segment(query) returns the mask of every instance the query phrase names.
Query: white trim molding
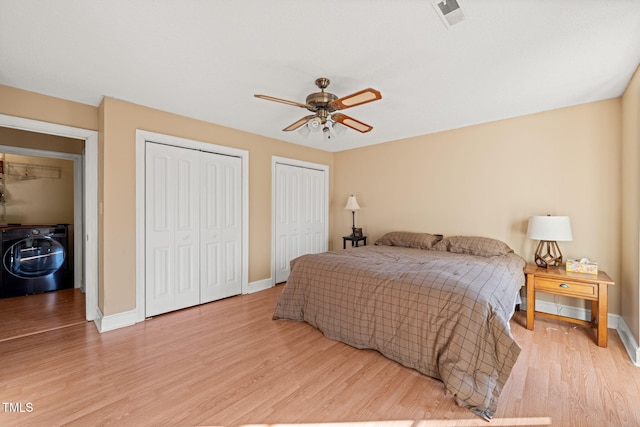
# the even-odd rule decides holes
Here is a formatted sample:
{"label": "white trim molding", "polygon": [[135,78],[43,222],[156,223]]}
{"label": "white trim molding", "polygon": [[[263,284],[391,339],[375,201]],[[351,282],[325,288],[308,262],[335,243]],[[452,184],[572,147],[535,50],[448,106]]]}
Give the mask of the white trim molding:
{"label": "white trim molding", "polygon": [[[569,317],[585,321],[591,321],[591,310],[586,308],[570,306],[547,301],[536,300],[535,306],[536,310],[545,313]],[[620,318],[620,316],[609,313],[607,322],[608,322],[608,329],[617,329]],[[526,311],[527,303],[527,298],[523,296],[521,309]]]}
{"label": "white trim molding", "polygon": [[132,310],[107,316],[104,316],[98,307],[96,311],[95,320],[95,324],[99,332],[102,333],[118,329],[136,324],[136,319],[137,315],[136,310]]}
{"label": "white trim molding", "polygon": [[[138,310],[136,309],[112,315],[106,316],[103,315],[99,308],[96,308],[96,310],[94,322],[99,332],[102,333],[134,325],[138,323]],[[249,283],[247,287],[247,291],[242,293],[247,294],[254,293],[268,289],[272,287],[272,279],[269,278]],[[193,308],[191,306],[185,309]]]}
{"label": "white trim molding", "polygon": [[634,365],[640,367],[640,348],[634,338],[633,334],[626,323],[622,317],[619,318],[618,326],[617,331],[630,358]]}
{"label": "white trim molding", "polygon": [[268,279],[264,279],[249,283],[247,287],[247,291],[243,293],[247,294],[252,293],[253,293],[271,288],[272,286],[273,288],[273,279],[271,278],[266,278]]}
{"label": "white trim molding", "polygon": [[[84,181],[81,186],[83,193],[81,198],[76,192],[74,196],[74,204],[83,199],[82,207],[74,206],[74,224],[76,232],[75,245],[84,249],[84,283],[86,314],[86,320],[90,321],[94,320],[98,309],[98,132],[91,130],[35,120],[0,114],[0,126],[33,132],[85,140],[84,152],[82,156],[82,174]],[[74,171],[74,182],[78,179],[79,172],[75,166]],[[40,150],[40,156],[44,152],[53,157],[52,153]],[[84,232],[80,232],[79,227],[84,224]],[[26,153],[28,149],[22,149],[22,153]],[[75,163],[80,161],[74,158]],[[62,159],[63,154],[58,153]]]}

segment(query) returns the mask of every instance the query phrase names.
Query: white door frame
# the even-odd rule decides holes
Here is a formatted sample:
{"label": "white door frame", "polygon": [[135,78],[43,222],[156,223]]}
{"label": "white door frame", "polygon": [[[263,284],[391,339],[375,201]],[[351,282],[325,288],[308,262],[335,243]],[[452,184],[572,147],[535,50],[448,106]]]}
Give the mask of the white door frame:
{"label": "white door frame", "polygon": [[98,309],[98,132],[96,131],[0,114],[0,126],[33,132],[85,140],[85,147],[83,155],[78,155],[40,150],[36,150],[14,147],[0,147],[6,153],[72,159],[74,163],[74,212],[75,248],[84,248],[84,266],[81,261],[82,251],[77,251],[75,257],[76,265],[74,277],[80,276],[83,268],[85,281],[84,286],[85,294],[86,320],[92,321],[100,316]]}
{"label": "white door frame", "polygon": [[276,156],[272,156],[272,221],[271,274],[271,287],[275,286],[276,282],[276,220],[276,191],[277,189],[276,164],[282,164],[323,171],[325,174],[325,204],[326,208],[325,217],[325,228],[324,232],[325,238],[325,248],[328,248],[329,224],[329,166],[299,160]]}
{"label": "white door frame", "polygon": [[145,230],[145,180],[146,172],[145,149],[147,141],[225,155],[240,157],[242,162],[241,180],[242,178],[242,293],[248,293],[248,249],[249,239],[248,235],[249,203],[249,151],[178,137],[142,130],[136,130],[136,322],[145,321],[145,291],[146,287],[145,276],[145,241],[146,237]]}

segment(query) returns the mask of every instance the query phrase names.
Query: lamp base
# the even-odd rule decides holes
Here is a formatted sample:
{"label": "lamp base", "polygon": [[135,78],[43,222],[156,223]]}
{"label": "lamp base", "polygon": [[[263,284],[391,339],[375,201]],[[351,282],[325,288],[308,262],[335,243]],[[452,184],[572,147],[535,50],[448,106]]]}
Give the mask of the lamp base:
{"label": "lamp base", "polygon": [[536,250],[535,257],[535,262],[538,267],[546,268],[553,267],[558,267],[562,265],[563,257],[559,247],[556,241],[540,241]]}
{"label": "lamp base", "polygon": [[355,212],[356,211],[352,210],[352,233],[350,237],[353,238],[355,238],[355,232],[356,228],[355,225]]}

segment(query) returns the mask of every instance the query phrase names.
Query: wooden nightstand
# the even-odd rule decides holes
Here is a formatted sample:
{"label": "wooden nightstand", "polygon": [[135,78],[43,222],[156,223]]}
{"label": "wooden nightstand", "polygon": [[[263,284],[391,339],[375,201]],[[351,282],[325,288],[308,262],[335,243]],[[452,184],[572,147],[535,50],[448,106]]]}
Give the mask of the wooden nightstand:
{"label": "wooden nightstand", "polygon": [[[582,325],[590,325],[597,328],[597,346],[607,347],[608,285],[615,284],[609,276],[603,271],[599,271],[597,275],[593,274],[566,272],[565,268],[541,268],[534,264],[527,264],[524,270],[527,277],[527,313],[526,328],[532,331],[534,327],[534,315],[536,314],[552,318],[559,319]],[[585,321],[569,317],[535,311],[535,298],[536,292],[572,297],[591,301],[591,322]]]}
{"label": "wooden nightstand", "polygon": [[356,237],[348,236],[344,236],[343,239],[343,249],[346,249],[346,243],[347,241],[351,241],[351,246],[354,247],[352,246],[358,247],[360,241],[363,241],[365,247],[366,245],[367,237],[365,236]]}

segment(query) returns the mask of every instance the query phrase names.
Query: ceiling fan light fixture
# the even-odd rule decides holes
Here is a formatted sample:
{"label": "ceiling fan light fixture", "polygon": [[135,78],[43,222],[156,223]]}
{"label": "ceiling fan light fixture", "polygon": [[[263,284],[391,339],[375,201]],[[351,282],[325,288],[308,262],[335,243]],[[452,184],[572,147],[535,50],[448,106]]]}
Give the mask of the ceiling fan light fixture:
{"label": "ceiling fan light fixture", "polygon": [[309,121],[307,125],[309,129],[313,131],[317,131],[319,130],[322,123],[321,119],[319,117],[315,117]]}
{"label": "ceiling fan light fixture", "polygon": [[332,130],[335,134],[337,138],[338,137],[344,135],[347,131],[348,128],[345,126],[337,122],[334,122],[332,126]]}
{"label": "ceiling fan light fixture", "polygon": [[309,115],[300,119],[283,129],[283,131],[293,131],[306,124],[316,116],[312,115]]}
{"label": "ceiling fan light fixture", "polygon": [[325,124],[325,125],[322,130],[323,130],[323,139],[326,141],[330,140],[332,136],[331,133],[330,128],[328,124]]}
{"label": "ceiling fan light fixture", "polygon": [[310,133],[311,132],[309,127],[307,126],[302,126],[298,129],[298,133],[306,138],[307,138]]}

